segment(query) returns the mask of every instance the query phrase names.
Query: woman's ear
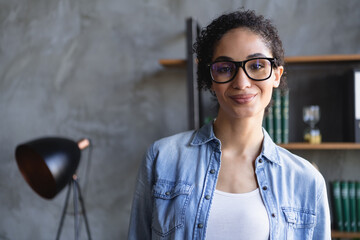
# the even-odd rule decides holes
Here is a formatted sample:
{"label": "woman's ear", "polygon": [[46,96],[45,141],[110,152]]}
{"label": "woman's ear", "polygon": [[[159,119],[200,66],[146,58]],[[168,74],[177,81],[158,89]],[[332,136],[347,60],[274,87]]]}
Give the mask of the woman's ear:
{"label": "woman's ear", "polygon": [[280,85],[280,80],[282,75],[284,71],[284,67],[282,66],[278,66],[278,67],[274,69],[274,73],[275,77],[273,87],[276,88]]}

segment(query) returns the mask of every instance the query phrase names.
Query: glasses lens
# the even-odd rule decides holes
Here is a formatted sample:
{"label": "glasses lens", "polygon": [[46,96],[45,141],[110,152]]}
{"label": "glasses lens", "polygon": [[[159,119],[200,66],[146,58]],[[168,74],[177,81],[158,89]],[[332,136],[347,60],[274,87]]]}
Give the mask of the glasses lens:
{"label": "glasses lens", "polygon": [[224,82],[228,81],[233,77],[236,72],[236,66],[234,63],[230,62],[214,62],[216,63],[211,64],[210,69],[211,75],[214,81],[219,82]]}
{"label": "glasses lens", "polygon": [[250,78],[254,79],[255,80],[261,80],[269,78],[271,74],[272,66],[270,60],[266,59],[254,59],[247,62],[246,61],[245,68],[246,72]]}

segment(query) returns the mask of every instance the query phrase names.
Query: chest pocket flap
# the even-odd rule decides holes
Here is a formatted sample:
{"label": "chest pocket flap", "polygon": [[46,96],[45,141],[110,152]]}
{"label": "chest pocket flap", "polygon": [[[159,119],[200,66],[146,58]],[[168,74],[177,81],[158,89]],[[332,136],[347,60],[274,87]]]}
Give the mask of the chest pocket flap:
{"label": "chest pocket flap", "polygon": [[282,208],[286,221],[294,227],[297,228],[311,228],[315,226],[316,220],[316,216],[314,212],[309,210],[304,209],[290,208]]}
{"label": "chest pocket flap", "polygon": [[188,195],[190,194],[192,189],[192,185],[182,182],[178,182],[176,183],[163,180],[158,180],[158,182],[154,185],[153,192],[153,196],[159,198],[161,198],[165,200],[174,198],[180,195]]}

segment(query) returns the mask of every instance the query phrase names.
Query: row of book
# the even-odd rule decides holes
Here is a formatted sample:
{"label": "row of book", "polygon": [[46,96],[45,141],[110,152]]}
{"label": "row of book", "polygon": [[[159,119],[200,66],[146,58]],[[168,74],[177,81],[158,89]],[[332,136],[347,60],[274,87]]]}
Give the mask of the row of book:
{"label": "row of book", "polygon": [[332,204],[333,216],[333,228],[339,231],[350,232],[360,232],[360,181],[333,181],[330,183],[331,187]]}
{"label": "row of book", "polygon": [[272,104],[268,107],[264,117],[263,126],[275,143],[279,144],[284,143],[289,143],[289,90],[274,89],[272,97]]}

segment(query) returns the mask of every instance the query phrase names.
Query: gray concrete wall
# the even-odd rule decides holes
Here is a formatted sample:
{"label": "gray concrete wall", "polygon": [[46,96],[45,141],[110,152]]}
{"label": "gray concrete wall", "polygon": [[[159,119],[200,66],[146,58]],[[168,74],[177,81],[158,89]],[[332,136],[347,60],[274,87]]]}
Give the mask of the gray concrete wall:
{"label": "gray concrete wall", "polygon": [[[156,139],[187,129],[186,69],[165,69],[157,63],[160,58],[185,58],[185,18],[192,16],[197,18],[203,26],[220,13],[243,6],[252,9],[272,19],[278,27],[287,55],[341,54],[360,53],[360,2],[356,0],[347,0],[340,2],[336,0],[274,0],[265,1],[243,0],[236,1],[176,0],[56,0],[0,0],[0,164],[0,239],[22,240],[27,239],[54,239],[59,221],[66,191],[61,192],[54,200],[48,201],[36,195],[24,181],[14,159],[14,150],[17,144],[39,137],[52,135],[62,136],[76,140],[85,137],[92,139],[93,148],[88,181],[85,187],[85,172],[89,150],[84,151],[79,173],[81,183],[84,188],[87,210],[93,239],[126,239],[132,195],[137,169],[147,146]],[[346,159],[347,164],[356,166],[338,174],[345,174],[359,170],[358,152],[338,154]],[[73,239],[73,217],[68,213],[63,231],[63,239]],[[312,154],[327,173],[333,168],[336,161],[328,162],[322,154]],[[82,238],[87,238],[83,227]]]}

